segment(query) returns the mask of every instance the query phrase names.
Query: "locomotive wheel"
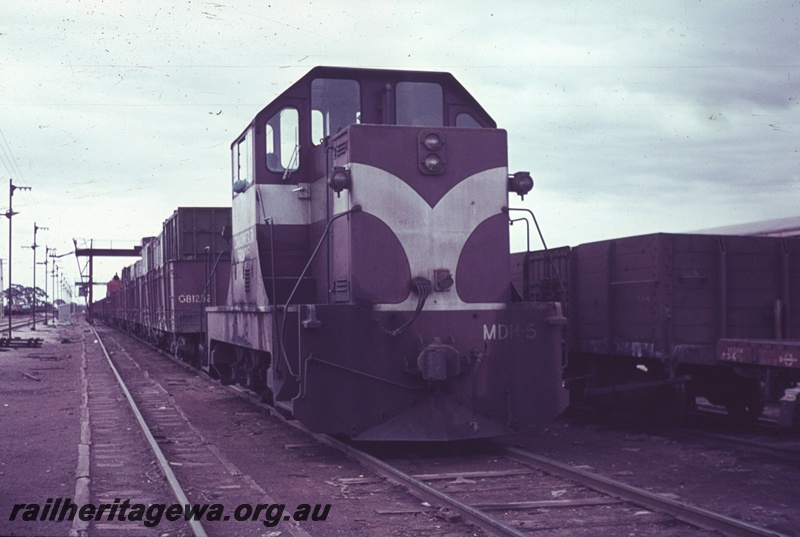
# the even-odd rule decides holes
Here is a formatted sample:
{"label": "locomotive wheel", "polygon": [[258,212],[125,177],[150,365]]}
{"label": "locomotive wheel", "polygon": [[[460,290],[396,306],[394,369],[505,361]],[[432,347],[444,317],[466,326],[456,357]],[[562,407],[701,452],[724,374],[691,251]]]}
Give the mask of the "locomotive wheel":
{"label": "locomotive wheel", "polygon": [[265,360],[262,353],[249,349],[240,348],[236,347],[236,362],[233,368],[235,382],[257,393],[263,393],[266,389],[266,379]]}

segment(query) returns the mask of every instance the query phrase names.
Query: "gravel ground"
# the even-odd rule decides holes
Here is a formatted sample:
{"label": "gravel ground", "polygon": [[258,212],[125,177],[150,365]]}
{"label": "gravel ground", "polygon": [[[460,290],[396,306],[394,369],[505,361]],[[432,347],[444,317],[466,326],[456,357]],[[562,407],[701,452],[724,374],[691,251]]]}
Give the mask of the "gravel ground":
{"label": "gravel ground", "polygon": [[[318,445],[241,396],[198,373],[170,361],[124,336],[115,335],[109,350],[140,355],[143,369],[168,392],[169,399],[208,444],[259,489],[291,510],[302,504],[331,504],[325,521],[299,523],[299,532],[286,524],[260,529],[254,534],[271,537],[298,534],[329,536],[416,535],[477,536],[483,533],[462,522],[446,522],[403,490],[383,481],[367,487],[347,487],[339,478],[355,478],[368,473],[336,451]],[[668,431],[598,420],[570,410],[561,419],[536,432],[505,441],[573,465],[586,466],[630,484],[675,497],[792,536],[800,536],[800,460],[774,456],[767,451],[698,436],[673,435]],[[66,535],[70,528],[63,523],[8,521],[15,503],[44,503],[46,499],[74,495],[80,425],[80,374],[83,327],[79,325],[17,333],[46,338],[41,349],[15,349],[0,353],[0,417],[5,433],[0,440],[0,535]],[[212,526],[211,535],[235,535],[242,522]],[[208,497],[209,489],[188,480],[190,497]],[[619,527],[619,535],[638,535],[636,528]],[[575,522],[565,518],[564,526]],[[545,531],[536,535],[558,534]]]}
{"label": "gravel ground", "polygon": [[[661,429],[642,424],[603,419],[581,412],[569,410],[555,423],[537,433],[513,439],[509,442],[572,465],[590,467],[617,480],[696,505],[790,536],[800,536],[800,457],[793,458],[697,434],[694,438],[690,432]],[[766,436],[762,436],[760,443],[766,447],[773,442]],[[784,438],[778,438],[776,443],[784,445]]]}
{"label": "gravel ground", "polygon": [[52,327],[39,324],[37,331],[15,330],[13,336],[24,338],[33,337],[44,338],[42,348],[0,349],[0,423],[4,432],[0,437],[0,535],[26,535],[65,536],[72,527],[68,522],[34,522],[9,519],[15,504],[44,504],[48,498],[70,497],[74,495],[80,431],[80,374],[82,345],[80,331],[77,326]]}
{"label": "gravel ground", "polygon": [[[437,517],[432,509],[420,509],[422,503],[401,488],[384,482],[366,492],[341,485],[336,479],[364,476],[366,471],[339,452],[316,443],[307,436],[282,422],[244,397],[201,374],[173,362],[123,335],[113,335],[107,346],[115,355],[124,352],[134,354],[150,378],[160,383],[168,393],[173,403],[204,439],[240,472],[264,491],[273,501],[286,505],[286,511],[291,512],[302,504],[321,505],[331,504],[325,521],[300,522],[300,529],[314,536],[406,536],[439,535],[454,537],[483,535],[465,523],[449,523]],[[295,534],[287,524],[282,523],[273,528],[264,528],[262,535],[272,537]],[[209,529],[219,535],[232,535],[244,523],[231,521],[226,527],[211,525]],[[209,491],[193,489],[189,478],[187,495],[202,497]],[[176,468],[176,473],[181,480],[181,470]],[[254,497],[250,501],[257,504],[258,498]]]}

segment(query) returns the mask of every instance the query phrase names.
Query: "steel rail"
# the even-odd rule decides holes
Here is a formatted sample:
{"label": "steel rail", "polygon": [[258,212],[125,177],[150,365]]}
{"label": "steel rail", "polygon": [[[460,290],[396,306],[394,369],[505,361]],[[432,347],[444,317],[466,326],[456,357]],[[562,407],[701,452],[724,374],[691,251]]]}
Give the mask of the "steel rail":
{"label": "steel rail", "polygon": [[[103,352],[109,365],[119,384],[130,406],[136,417],[138,423],[159,463],[163,473],[169,484],[179,504],[185,506],[190,504],[189,500],[184,492],[163,453],[158,445],[131,394],[110,357],[99,335],[94,326],[89,325]],[[198,520],[192,518],[189,522],[195,537],[207,537],[205,530]]]}
{"label": "steel rail", "polygon": [[[300,424],[301,428],[319,442],[329,446],[342,452],[366,468],[387,479],[408,489],[411,494],[424,501],[449,508],[460,515],[463,519],[481,528],[492,535],[500,536],[529,537],[529,536],[495,518],[448,495],[380,460],[347,444],[328,436],[311,432]],[[288,422],[296,427],[295,422]]]}
{"label": "steel rail", "polygon": [[[754,451],[762,455],[768,456],[774,459],[779,459],[792,465],[796,465],[800,464],[800,446],[796,445],[791,446],[771,445],[758,443],[758,438],[754,439],[741,438],[723,433],[714,433],[706,431],[699,431],[686,428],[676,427],[671,432],[675,432],[676,436],[694,439],[702,438],[712,441],[720,441],[750,450]],[[770,426],[764,425],[765,429]],[[781,430],[776,428],[776,432]]]}
{"label": "steel rail", "polygon": [[[675,500],[598,475],[575,468],[569,465],[510,446],[501,446],[502,455],[517,462],[557,476],[568,478],[592,489],[647,508],[656,511],[668,514],[690,525],[719,532],[732,537],[790,537],[779,532],[763,528],[680,501]],[[409,490],[411,494],[424,501],[432,502],[451,509],[464,519],[493,535],[502,536],[527,537],[527,535],[495,518],[432,487],[373,456],[368,454],[330,436],[313,432],[296,420],[289,420],[277,409],[254,398],[247,390],[231,385],[229,389],[256,405],[261,407],[285,423],[305,433],[321,443],[339,451],[373,472]],[[137,418],[141,417],[106,352],[107,358],[135,410]],[[154,450],[160,451],[142,418],[139,423],[151,440]],[[167,464],[165,472],[175,477]]]}
{"label": "steel rail", "polygon": [[234,385],[229,385],[228,388],[253,404],[262,408],[285,424],[298,430],[322,444],[341,452],[365,468],[386,479],[407,489],[411,494],[420,499],[427,502],[450,508],[468,522],[481,528],[488,533],[497,536],[530,537],[526,534],[505,524],[501,521],[438,490],[386,463],[373,456],[368,454],[332,437],[322,434],[313,432],[297,420],[289,420],[278,410],[274,407],[256,399],[246,390]]}
{"label": "steel rail", "polygon": [[[695,442],[698,438],[714,441],[722,441],[729,444],[734,444],[783,461],[793,465],[800,465],[800,444],[793,441],[792,445],[764,444],[758,442],[760,437],[754,439],[742,438],[730,433],[715,433],[700,429],[695,425],[685,425],[684,422],[674,425],[661,427],[654,430],[649,427],[645,429],[649,434]],[[595,411],[584,408],[571,407],[571,411],[578,411],[580,416],[588,416],[596,420],[600,415],[605,423],[610,423],[615,426],[621,424],[626,427],[632,424],[637,426],[650,425],[646,420],[627,414],[599,414]],[[777,437],[782,433],[791,434],[791,429],[779,427],[775,421],[770,421],[762,417],[754,423],[747,425],[754,426],[757,432],[772,437]],[[702,408],[687,412],[694,416],[704,419],[708,418],[714,420],[721,418],[729,422],[731,418],[723,411],[709,411]],[[734,430],[737,435],[742,431]]]}
{"label": "steel rail", "polygon": [[515,461],[560,477],[566,477],[592,489],[656,511],[666,513],[686,523],[703,528],[713,530],[732,537],[789,537],[784,534],[763,528],[681,501],[668,498],[655,493],[619,482],[606,477],[585,471],[560,462],[509,446],[503,446],[503,455]]}
{"label": "steel rail", "polygon": [[[31,318],[29,317],[24,319],[21,318],[16,322],[12,325],[12,330],[21,328],[27,326],[31,324]],[[8,327],[3,327],[5,328],[0,329],[0,334],[8,333],[9,331]],[[45,318],[40,315],[36,318],[41,319]]]}

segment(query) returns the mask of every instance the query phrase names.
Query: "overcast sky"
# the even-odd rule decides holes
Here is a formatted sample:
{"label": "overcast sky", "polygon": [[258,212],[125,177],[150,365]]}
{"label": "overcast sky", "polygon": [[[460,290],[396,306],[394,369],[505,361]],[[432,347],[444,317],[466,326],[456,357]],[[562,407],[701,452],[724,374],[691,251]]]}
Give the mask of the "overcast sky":
{"label": "overcast sky", "polygon": [[[72,239],[129,248],[143,236],[155,235],[176,206],[230,206],[229,144],[261,108],[315,65],[330,65],[450,71],[508,133],[510,171],[530,170],[537,184],[524,204],[535,211],[550,247],[660,231],[675,232],[800,215],[800,7],[793,1],[570,2],[441,0],[437,2],[364,0],[182,1],[46,1],[2,2],[0,18],[0,198],[7,211],[8,179],[33,189],[14,194],[14,283],[31,284],[33,226],[48,227],[37,235],[39,261],[47,245],[62,255],[73,250]],[[134,259],[110,259],[95,264],[95,279],[105,280]],[[71,282],[78,278],[78,265],[73,255],[59,261]],[[0,229],[0,258],[9,259],[6,223]]]}

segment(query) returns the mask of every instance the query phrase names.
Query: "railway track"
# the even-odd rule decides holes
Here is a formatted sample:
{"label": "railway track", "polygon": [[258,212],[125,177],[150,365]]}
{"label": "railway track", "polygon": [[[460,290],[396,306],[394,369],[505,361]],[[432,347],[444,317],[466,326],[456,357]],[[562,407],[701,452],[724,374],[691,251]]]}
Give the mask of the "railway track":
{"label": "railway track", "polygon": [[[637,535],[688,535],[781,536],[777,533],[667,497],[623,484],[583,468],[577,468],[518,449],[488,444],[468,456],[426,457],[418,453],[415,458],[392,455],[388,457],[372,454],[332,438],[307,432],[317,441],[340,451],[376,476],[337,477],[332,483],[356,496],[374,494],[384,481],[405,489],[425,503],[420,507],[389,508],[378,511],[378,515],[392,516],[424,513],[451,522],[462,520],[480,528],[488,535],[612,535],[624,528],[637,528]],[[169,450],[171,446],[193,443],[172,428],[181,421],[174,417],[167,422],[151,423],[146,427],[156,431],[156,444]],[[235,387],[227,387],[280,419],[280,414],[257,400],[245,390]],[[128,371],[122,376],[131,376],[137,368],[126,352],[113,358]],[[188,449],[190,466],[201,467],[204,474],[210,464],[198,464],[197,451]],[[158,408],[166,407],[168,402],[152,400],[146,406]],[[178,461],[179,451],[164,455],[169,461]],[[305,429],[295,421],[287,421],[293,427]]]}
{"label": "railway track", "polygon": [[[194,428],[162,384],[148,375],[124,349],[108,350],[99,332],[90,327],[94,342],[102,353],[102,358],[86,353],[83,414],[87,417],[82,433],[82,462],[90,481],[75,494],[86,503],[113,505],[127,499],[132,504],[238,506],[276,503],[267,493],[234,465]],[[133,529],[148,535],[170,535],[204,537],[208,535],[230,535],[230,530],[196,519],[181,518],[171,521],[162,518],[153,528],[142,528],[142,522],[107,520],[74,528],[79,535],[98,536],[128,534]],[[236,535],[263,536],[264,525],[251,523],[236,525]],[[308,537],[307,533],[289,521],[280,527],[285,534],[300,537]],[[228,512],[223,520],[232,519]]]}
{"label": "railway track", "polygon": [[[442,518],[462,517],[493,535],[517,536],[545,533],[549,535],[614,535],[621,527],[638,529],[637,535],[680,535],[781,536],[777,533],[674,499],[625,484],[585,469],[574,467],[515,447],[498,446],[487,453],[465,457],[448,457],[423,460],[403,460],[390,463],[340,442],[324,437],[320,440],[341,449],[382,477],[403,485],[422,500],[437,507]],[[375,482],[375,478],[342,479],[340,485],[349,487],[369,486]]]}
{"label": "railway track", "polygon": [[745,522],[662,495],[639,488],[578,468],[519,449],[506,446],[503,450],[504,455],[523,464],[551,474],[560,476],[596,491],[651,510],[655,513],[661,513],[673,516],[676,519],[702,529],[712,529],[724,535],[753,536],[779,536],[779,533],[752,525]]}
{"label": "railway track", "polygon": [[[110,504],[123,498],[134,504],[150,505],[171,502],[173,498],[167,489],[171,488],[176,500],[183,502],[187,499],[151,431],[152,425],[147,424],[128,387],[120,375],[98,333],[92,327],[91,342],[85,341],[84,360],[82,366],[82,413],[80,456],[75,501],[80,504]],[[83,536],[103,536],[129,532],[131,524],[113,520],[83,521],[75,519],[72,533]],[[167,529],[185,535],[192,534],[198,537],[204,537],[206,533],[200,524],[194,521],[191,527],[170,525]],[[141,527],[141,521],[135,525]]]}
{"label": "railway track", "polygon": [[[482,461],[469,460],[469,468],[441,472],[441,465],[462,465],[463,458],[444,457],[427,462],[430,467],[439,467],[438,471],[416,468],[404,470],[400,461],[390,462],[335,438],[310,432],[300,422],[288,421],[289,425],[302,430],[320,442],[341,451],[380,477],[343,478],[337,482],[343,487],[371,486],[379,479],[386,479],[405,488],[428,505],[437,507],[436,515],[446,520],[461,518],[479,527],[491,535],[520,537],[544,531],[549,535],[575,536],[582,533],[596,537],[599,527],[614,528],[633,526],[650,529],[661,537],[671,535],[720,535],[743,537],[787,537],[782,534],[660,494],[655,493],[597,474],[586,468],[574,467],[529,451],[508,446],[492,445],[488,457],[481,455]],[[539,495],[521,500],[515,491],[513,500],[499,501],[491,495],[495,492],[510,490]],[[239,388],[232,387],[256,404],[271,409]],[[498,470],[502,460],[513,465]],[[486,470],[476,470],[474,466],[486,466]],[[526,512],[528,517],[514,516]],[[388,510],[384,514],[401,512]]]}
{"label": "railway track", "polygon": [[[11,331],[18,329],[23,328],[32,324],[32,319],[27,316],[20,317],[15,320],[12,316]],[[4,322],[2,322],[0,328],[0,336],[8,336],[9,332],[8,321],[7,323],[7,319],[0,319]],[[42,322],[46,318],[42,315],[37,315],[37,321]]]}
{"label": "railway track", "polygon": [[[108,371],[101,371],[99,366],[90,373],[96,377],[112,375],[117,384],[102,382],[97,387],[93,381],[90,393],[92,408],[89,412],[90,417],[94,413],[94,438],[91,443],[94,453],[96,473],[99,468],[113,468],[114,479],[119,477],[119,472],[127,465],[119,460],[119,450],[131,445],[131,438],[120,437],[118,428],[114,426],[120,406],[127,404],[134,416],[137,424],[158,464],[160,471],[178,503],[186,505],[190,502],[151,430],[152,424],[148,424],[128,387],[120,374],[97,331],[92,326],[92,332],[106,360]],[[107,486],[102,489],[102,482],[95,477],[95,490],[93,495],[98,503],[111,503],[120,496],[132,497],[142,492],[138,490],[109,490]],[[188,523],[194,537],[206,537],[207,533],[199,521],[193,520]],[[146,404],[158,404],[158,390],[148,391]],[[157,503],[154,499],[140,496],[132,498],[133,502],[141,503],[146,505]],[[112,524],[106,524],[94,529],[102,530],[119,531],[119,527]],[[124,403],[114,397],[117,386],[126,399]],[[162,415],[161,423],[169,418]],[[107,437],[102,433],[111,433]],[[129,427],[126,432],[131,432]]]}
{"label": "railway track", "polygon": [[678,424],[670,426],[664,425],[653,426],[651,422],[629,414],[607,413],[599,412],[586,407],[572,406],[571,415],[580,417],[582,421],[600,423],[614,427],[653,434],[684,442],[696,442],[701,439],[711,442],[718,442],[726,447],[739,446],[753,452],[761,454],[794,466],[800,465],[800,436],[797,431],[777,426],[776,422],[765,419],[750,423],[735,422],[726,413],[701,410],[691,412]]}
{"label": "railway track", "polygon": [[747,450],[793,466],[800,466],[800,438],[795,432],[759,423],[754,432],[735,430],[731,432],[699,429],[695,426],[681,425],[672,428],[665,432],[672,437],[688,441],[693,440],[704,439],[709,442],[718,442],[722,445],[729,446],[737,446]]}

